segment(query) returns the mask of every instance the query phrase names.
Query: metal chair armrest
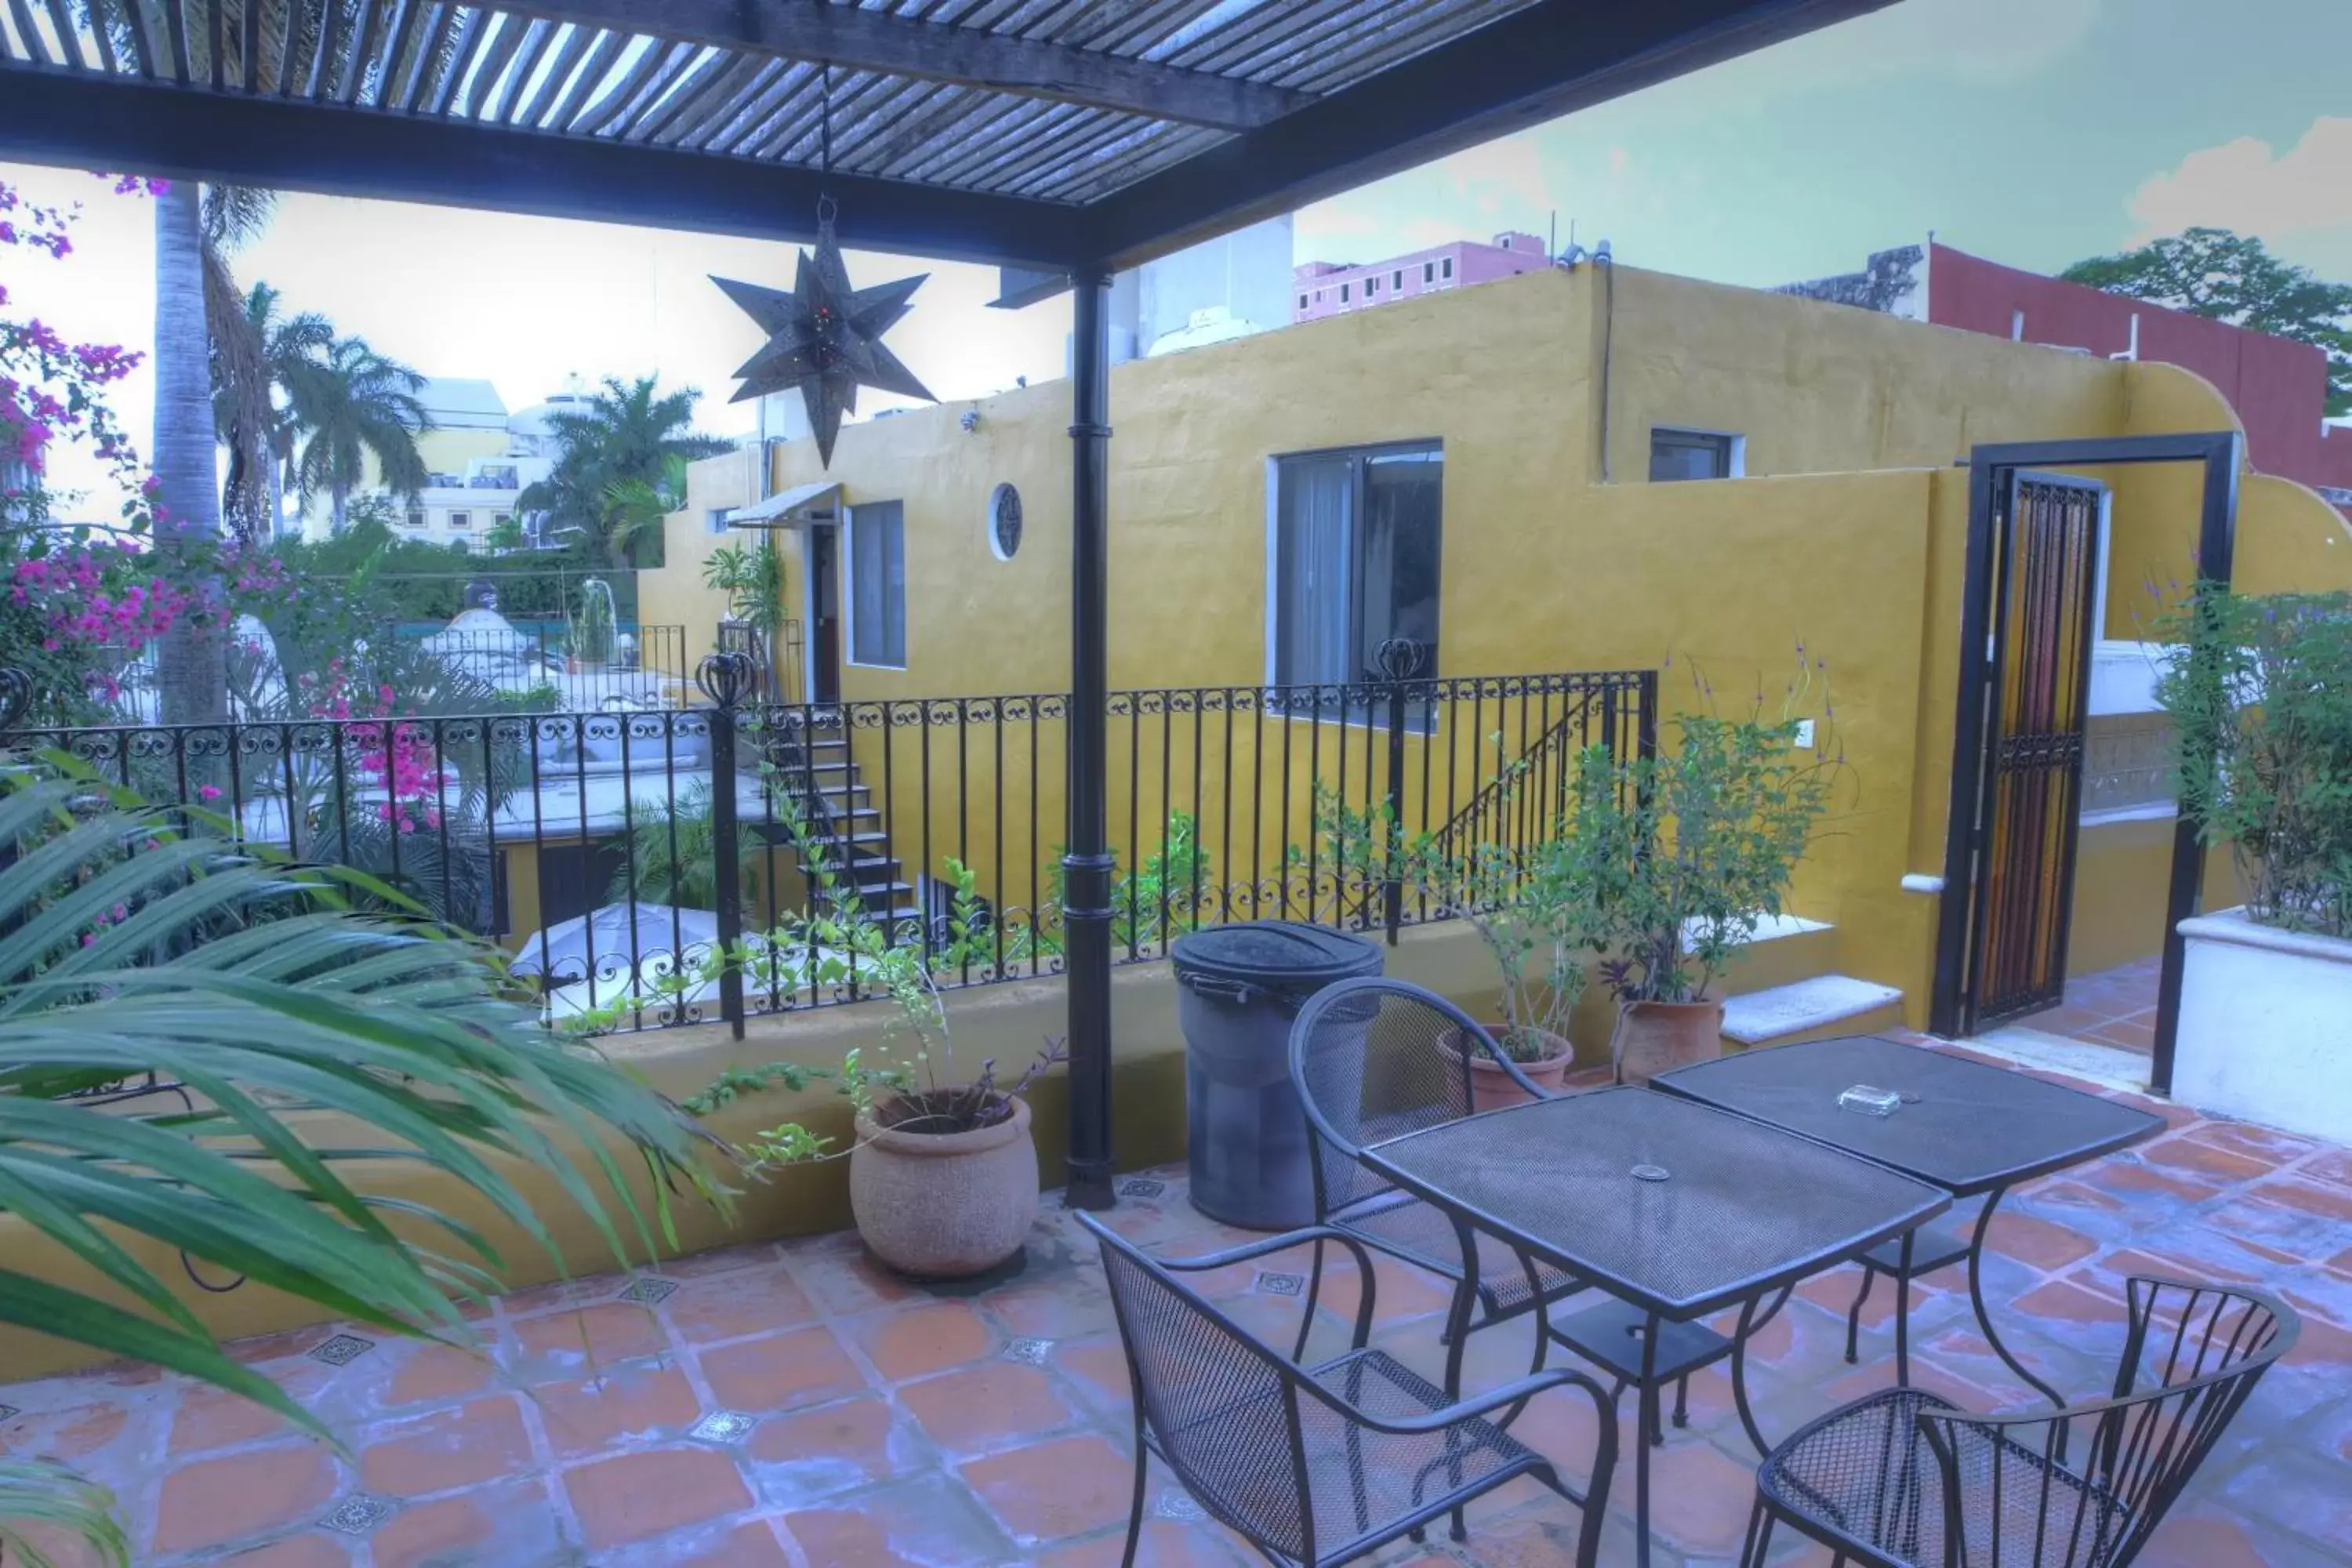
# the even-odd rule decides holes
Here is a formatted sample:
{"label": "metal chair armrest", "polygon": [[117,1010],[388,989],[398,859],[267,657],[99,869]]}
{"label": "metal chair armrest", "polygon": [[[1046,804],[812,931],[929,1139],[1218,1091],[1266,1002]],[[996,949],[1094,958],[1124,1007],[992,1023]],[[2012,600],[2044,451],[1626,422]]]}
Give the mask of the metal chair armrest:
{"label": "metal chair armrest", "polygon": [[1371,1276],[1369,1252],[1357,1238],[1332,1226],[1310,1226],[1215,1253],[1187,1258],[1175,1258],[1156,1252],[1148,1254],[1155,1265],[1173,1272],[1207,1270],[1325,1240],[1341,1243],[1354,1253],[1368,1279]]}
{"label": "metal chair armrest", "polygon": [[1318,1380],[1309,1379],[1310,1385],[1354,1422],[1370,1429],[1394,1436],[1419,1436],[1437,1433],[1505,1405],[1519,1403],[1547,1390],[1572,1384],[1582,1388],[1594,1401],[1604,1431],[1611,1430],[1615,1400],[1591,1375],[1570,1368],[1553,1368],[1420,1416],[1397,1418],[1372,1416],[1335,1395]]}

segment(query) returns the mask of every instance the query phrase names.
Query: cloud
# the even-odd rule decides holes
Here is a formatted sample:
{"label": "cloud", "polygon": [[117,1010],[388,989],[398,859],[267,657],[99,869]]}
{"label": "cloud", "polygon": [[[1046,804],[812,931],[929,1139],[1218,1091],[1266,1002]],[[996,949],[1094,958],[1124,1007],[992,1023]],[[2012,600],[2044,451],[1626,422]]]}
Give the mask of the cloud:
{"label": "cloud", "polygon": [[1379,218],[1354,205],[1354,198],[1345,196],[1312,205],[1299,211],[1294,218],[1293,235],[1299,239],[1339,239],[1360,237],[1380,233],[1383,226]]}
{"label": "cloud", "polygon": [[2280,154],[2268,143],[2249,136],[2189,153],[2175,169],[2151,177],[2134,195],[2128,210],[2140,227],[2140,241],[2201,225],[2226,228],[2271,239],[2352,227],[2352,118],[2321,116],[2315,121],[2293,147]]}
{"label": "cloud", "polygon": [[1540,149],[1534,136],[1522,133],[1472,148],[1440,160],[1434,168],[1452,195],[1490,215],[1510,205],[1534,212],[1545,212],[1557,205],[1545,174]]}
{"label": "cloud", "polygon": [[1423,217],[1411,220],[1402,226],[1401,232],[1410,249],[1423,249],[1480,237],[1465,226],[1433,217]]}
{"label": "cloud", "polygon": [[1898,77],[1944,78],[1973,85],[2008,85],[2033,78],[2082,51],[2099,16],[2102,0],[1906,0],[1696,72],[1652,90],[1667,95],[1687,92],[1717,110],[1751,110],[1828,89]]}

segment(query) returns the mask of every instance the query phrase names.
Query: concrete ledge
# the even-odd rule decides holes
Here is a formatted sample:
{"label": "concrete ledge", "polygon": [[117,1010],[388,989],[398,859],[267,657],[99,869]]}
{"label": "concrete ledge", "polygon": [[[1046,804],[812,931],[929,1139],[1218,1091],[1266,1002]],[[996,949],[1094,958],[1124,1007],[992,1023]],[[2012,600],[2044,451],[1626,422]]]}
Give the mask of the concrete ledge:
{"label": "concrete ledge", "polygon": [[2178,928],[2183,938],[2226,943],[2352,965],[2352,941],[2314,932],[2294,931],[2255,923],[2242,908],[2182,920]]}
{"label": "concrete ledge", "polygon": [[1899,1006],[1903,994],[1900,989],[1834,973],[1727,998],[1722,1035],[1748,1046],[1790,1037],[1833,1024],[1846,1022],[1885,1008]]}
{"label": "concrete ledge", "polygon": [[[498,1214],[480,1194],[430,1168],[393,1158],[347,1173],[363,1192],[411,1203],[477,1228],[499,1256],[499,1269],[509,1289],[749,1241],[837,1230],[851,1225],[845,1158],[776,1172],[732,1194],[730,1214],[690,1193],[656,1194],[639,1161],[616,1145],[608,1149],[647,1215],[665,1213],[674,1241],[641,1238],[619,1217],[632,1256],[615,1260],[597,1227],[545,1168],[514,1160],[490,1161],[530,1202],[553,1247]],[[1143,1168],[1185,1157],[1184,1047],[1167,963],[1122,966],[1113,975],[1113,1146],[1120,1169]],[[725,1068],[782,1061],[836,1067],[848,1048],[873,1043],[886,1022],[885,1004],[865,1003],[754,1018],[740,1043],[717,1024],[604,1037],[593,1046],[674,1099],[699,1091]],[[1017,1076],[1047,1040],[1064,1034],[1065,991],[1058,979],[951,992],[947,999],[958,1077],[971,1077],[992,1057],[1002,1076]],[[1408,930],[1389,954],[1388,973],[1450,995],[1476,1016],[1491,1016],[1497,988],[1491,962],[1468,925],[1449,922]],[[324,1321],[329,1313],[252,1284],[218,1296],[194,1289],[171,1249],[125,1236],[123,1245],[159,1278],[173,1284],[200,1320],[223,1340],[288,1330]],[[796,1095],[780,1090],[744,1097],[704,1122],[717,1137],[738,1142],[788,1121],[847,1150],[851,1109],[828,1084]],[[10,1215],[0,1215],[0,1264],[140,1310],[77,1259]],[[1058,1069],[1032,1087],[1033,1132],[1046,1188],[1063,1184],[1067,1132],[1067,1079]],[[79,1346],[27,1330],[0,1326],[0,1361],[19,1379],[87,1367],[100,1358]],[[314,1146],[387,1146],[383,1138],[333,1114],[299,1113],[290,1122]],[[1605,994],[1592,987],[1570,1027],[1586,1061],[1604,1058],[1611,1015]],[[449,1247],[449,1240],[396,1214],[386,1217],[402,1235]],[[591,1152],[567,1144],[595,1182]]]}

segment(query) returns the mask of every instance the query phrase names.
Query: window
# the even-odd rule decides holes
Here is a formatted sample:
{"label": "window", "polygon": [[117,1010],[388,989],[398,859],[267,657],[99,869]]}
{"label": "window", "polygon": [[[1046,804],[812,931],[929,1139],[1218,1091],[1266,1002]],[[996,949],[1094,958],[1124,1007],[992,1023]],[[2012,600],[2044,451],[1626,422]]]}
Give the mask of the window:
{"label": "window", "polygon": [[493,529],[502,529],[511,522],[511,514],[497,513],[493,515],[492,525]]}
{"label": "window", "polygon": [[906,664],[905,591],[906,586],[902,502],[891,501],[856,506],[850,512],[850,637],[852,663],[903,668]]}
{"label": "window", "polygon": [[989,537],[992,552],[1000,561],[1012,561],[1020,547],[1023,531],[1023,512],[1020,494],[1013,485],[1006,483],[996,486],[991,497],[989,519]]}
{"label": "window", "polygon": [[706,513],[706,531],[711,535],[724,535],[730,531],[728,519],[730,508],[711,508]]}
{"label": "window", "polygon": [[414,507],[407,510],[404,516],[405,526],[412,529],[423,529],[426,522],[426,513],[422,507]]}
{"label": "window", "polygon": [[1343,304],[1349,303],[1351,285],[1343,283],[1339,288],[1339,302]]}
{"label": "window", "polygon": [[1377,668],[1377,651],[1389,638],[1410,637],[1424,649],[1418,674],[1425,678],[1438,673],[1438,596],[1442,531],[1443,447],[1433,443],[1285,458],[1276,461],[1272,572],[1272,680],[1280,685],[1360,681]]}
{"label": "window", "polygon": [[452,510],[447,515],[447,526],[453,530],[467,529],[470,527],[470,517],[468,512],[462,510]]}
{"label": "window", "polygon": [[1740,471],[1744,438],[1736,435],[1659,427],[1652,428],[1649,479],[1654,482],[1737,478]]}
{"label": "window", "polygon": [[1300,294],[1298,300],[1298,309],[1304,310],[1309,308],[1310,300],[1310,296],[1307,294]]}
{"label": "window", "polygon": [[1371,298],[1377,295],[1379,288],[1380,280],[1376,275],[1364,279],[1364,291],[1367,298]]}
{"label": "window", "polygon": [[1454,274],[1454,259],[1448,256],[1441,260],[1441,279],[1448,280],[1452,279]]}
{"label": "window", "polygon": [[1432,261],[1423,263],[1423,274],[1424,285],[1433,282],[1436,273],[1435,262]]}
{"label": "window", "polygon": [[1391,274],[1391,292],[1401,292],[1404,286],[1404,273],[1402,269],[1397,269]]}

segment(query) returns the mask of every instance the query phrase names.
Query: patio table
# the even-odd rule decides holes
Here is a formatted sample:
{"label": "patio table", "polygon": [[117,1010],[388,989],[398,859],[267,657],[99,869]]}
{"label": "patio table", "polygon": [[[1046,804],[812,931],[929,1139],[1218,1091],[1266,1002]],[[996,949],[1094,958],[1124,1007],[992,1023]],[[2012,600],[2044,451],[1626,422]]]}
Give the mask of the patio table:
{"label": "patio table", "polygon": [[[1475,1289],[1477,1230],[1589,1281],[1617,1300],[1552,1322],[1539,1300],[1538,1330],[1640,1388],[1635,1497],[1642,1563],[1649,1558],[1649,1453],[1660,1384],[1680,1373],[1730,1355],[1736,1403],[1752,1442],[1768,1449],[1748,1406],[1744,1380],[1744,1346],[1800,1279],[1890,1238],[1902,1238],[1950,1207],[1947,1192],[1815,1142],[1691,1101],[1627,1087],[1491,1110],[1366,1146],[1362,1158],[1397,1184],[1453,1217]],[[1727,1338],[1696,1321],[1738,1306],[1739,1326]],[[1452,1325],[1447,1393],[1458,1395],[1459,1325]],[[1776,1289],[1780,1296],[1759,1319],[1757,1307]]]}
{"label": "patio table", "polygon": [[[2117,1151],[2158,1134],[2166,1124],[2160,1116],[2016,1070],[1877,1036],[1853,1036],[1751,1050],[1660,1074],[1651,1082],[1659,1090],[1802,1136],[1939,1187],[1958,1201],[1981,1196],[1982,1209],[1964,1233],[1937,1228],[1911,1238],[1907,1260],[1889,1243],[1864,1254],[1869,1266],[1897,1279],[1897,1375],[1906,1385],[1908,1280],[1917,1274],[1965,1259],[1972,1307],[1985,1338],[2006,1366],[2055,1405],[2064,1404],[2060,1393],[2023,1366],[2003,1343],[1985,1306],[1980,1260],[1990,1221],[2002,1196],[2014,1185]],[[1843,1109],[1838,1097],[1858,1084],[1900,1094],[1900,1108],[1885,1117]]]}

